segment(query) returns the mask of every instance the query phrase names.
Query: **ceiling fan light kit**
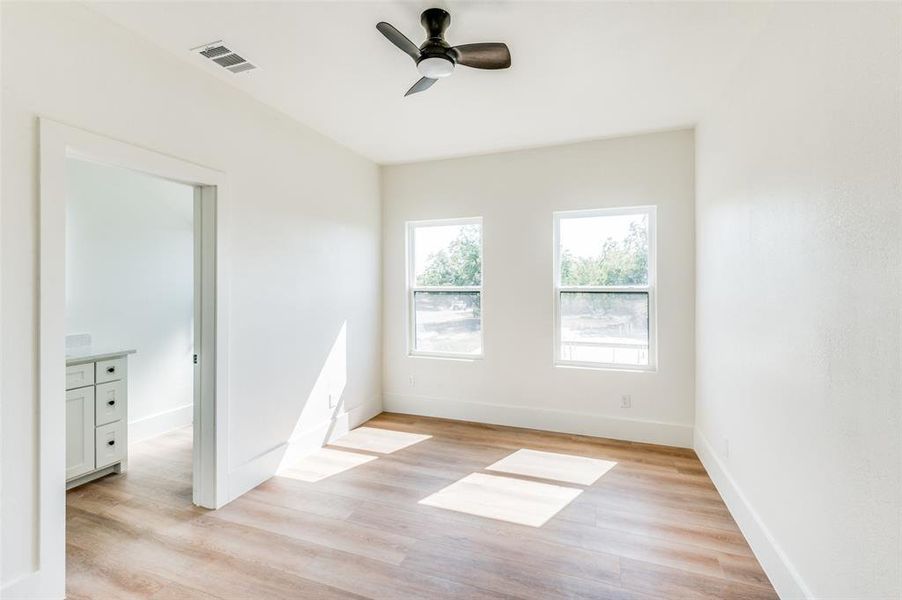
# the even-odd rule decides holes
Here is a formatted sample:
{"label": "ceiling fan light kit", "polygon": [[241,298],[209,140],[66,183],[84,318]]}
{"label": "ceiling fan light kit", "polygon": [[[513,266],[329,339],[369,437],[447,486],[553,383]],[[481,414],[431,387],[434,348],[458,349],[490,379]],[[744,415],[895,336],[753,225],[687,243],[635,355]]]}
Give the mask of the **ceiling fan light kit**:
{"label": "ceiling fan light kit", "polygon": [[420,92],[432,86],[437,80],[452,75],[456,65],[461,65],[481,69],[505,69],[511,66],[511,56],[506,44],[498,42],[479,43],[451,46],[444,40],[444,33],[450,25],[451,19],[447,11],[437,8],[429,8],[421,14],[421,22],[427,33],[426,41],[418,47],[398,30],[387,22],[379,22],[376,27],[386,38],[415,61],[417,69],[422,76],[407,92],[405,96]]}
{"label": "ceiling fan light kit", "polygon": [[422,76],[437,79],[450,76],[453,72],[455,63],[449,59],[437,57],[421,58],[416,67]]}

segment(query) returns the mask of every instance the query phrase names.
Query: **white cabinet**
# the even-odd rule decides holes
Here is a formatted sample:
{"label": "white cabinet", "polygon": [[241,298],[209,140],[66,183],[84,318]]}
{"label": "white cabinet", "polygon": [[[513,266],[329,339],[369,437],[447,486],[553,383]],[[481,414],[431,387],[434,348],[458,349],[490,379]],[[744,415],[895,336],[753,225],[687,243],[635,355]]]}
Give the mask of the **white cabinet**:
{"label": "white cabinet", "polygon": [[68,360],[66,371],[67,390],[66,395],[66,483],[67,489],[87,482],[112,472],[125,472],[127,465],[127,356],[133,350],[95,355],[84,355]]}
{"label": "white cabinet", "polygon": [[93,386],[69,390],[66,393],[66,475],[67,480],[77,477],[94,470],[95,464],[94,434],[95,428],[95,390]]}

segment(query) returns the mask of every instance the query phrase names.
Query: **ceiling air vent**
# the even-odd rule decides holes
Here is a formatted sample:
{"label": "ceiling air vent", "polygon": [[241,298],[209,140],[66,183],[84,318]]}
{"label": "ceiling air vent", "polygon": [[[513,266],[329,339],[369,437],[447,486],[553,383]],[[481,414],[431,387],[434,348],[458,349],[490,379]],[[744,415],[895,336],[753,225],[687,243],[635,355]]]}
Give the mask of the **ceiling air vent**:
{"label": "ceiling air vent", "polygon": [[240,73],[250,71],[258,68],[226,45],[221,40],[213,42],[191,49],[192,52],[195,52],[233,73]]}

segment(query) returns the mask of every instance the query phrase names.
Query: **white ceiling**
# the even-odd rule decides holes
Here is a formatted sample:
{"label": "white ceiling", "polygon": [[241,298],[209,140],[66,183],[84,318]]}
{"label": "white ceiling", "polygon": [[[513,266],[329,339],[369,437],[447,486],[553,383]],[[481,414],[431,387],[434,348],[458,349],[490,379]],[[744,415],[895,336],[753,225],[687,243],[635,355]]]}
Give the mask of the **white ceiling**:
{"label": "white ceiling", "polygon": [[[761,3],[644,3],[483,1],[389,2],[109,2],[91,3],[92,8],[191,63],[379,163],[397,163],[591,139],[695,124],[751,45],[771,6]],[[480,71],[463,67],[425,92],[404,99],[403,94],[419,76],[411,59],[393,46],[374,28],[379,20],[389,21],[419,45],[426,35],[419,23],[420,11],[434,5],[450,10],[453,22],[445,37],[453,44],[502,40],[510,46],[514,66],[507,71]],[[262,69],[235,76],[188,50],[220,38]]]}

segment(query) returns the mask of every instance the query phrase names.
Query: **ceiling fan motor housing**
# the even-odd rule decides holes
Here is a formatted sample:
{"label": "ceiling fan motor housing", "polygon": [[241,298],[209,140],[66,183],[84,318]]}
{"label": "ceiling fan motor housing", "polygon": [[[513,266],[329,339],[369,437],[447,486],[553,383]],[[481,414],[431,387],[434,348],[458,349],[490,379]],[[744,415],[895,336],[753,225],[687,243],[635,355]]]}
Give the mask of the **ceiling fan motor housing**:
{"label": "ceiling fan motor housing", "polygon": [[421,56],[417,63],[417,68],[421,75],[433,79],[443,78],[452,75],[456,62],[456,58],[450,46],[444,39],[444,33],[450,25],[451,19],[450,15],[447,11],[437,8],[431,8],[423,12],[421,16],[421,22],[428,35],[427,40],[420,46]]}
{"label": "ceiling fan motor housing", "polygon": [[430,40],[437,39],[444,43],[444,33],[450,25],[451,21],[450,14],[445,10],[438,8],[431,8],[424,11],[421,15],[421,23],[426,30]]}

